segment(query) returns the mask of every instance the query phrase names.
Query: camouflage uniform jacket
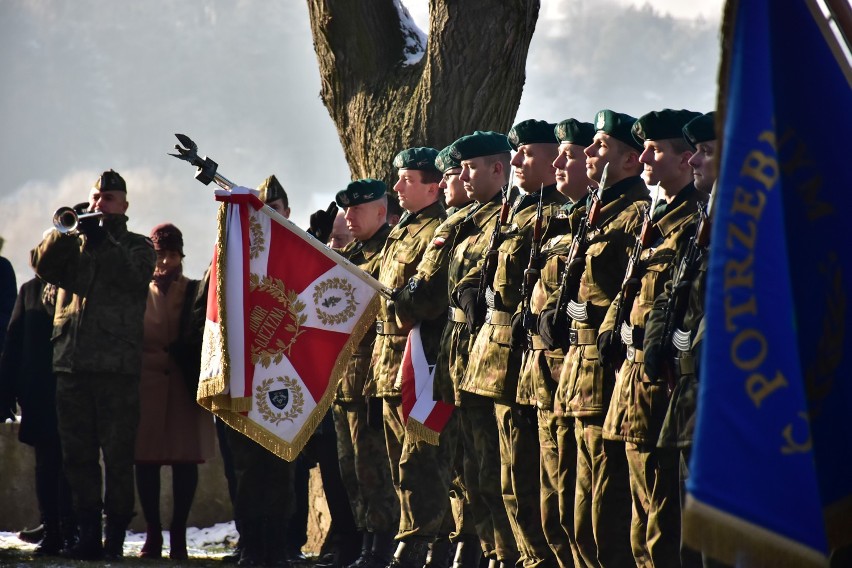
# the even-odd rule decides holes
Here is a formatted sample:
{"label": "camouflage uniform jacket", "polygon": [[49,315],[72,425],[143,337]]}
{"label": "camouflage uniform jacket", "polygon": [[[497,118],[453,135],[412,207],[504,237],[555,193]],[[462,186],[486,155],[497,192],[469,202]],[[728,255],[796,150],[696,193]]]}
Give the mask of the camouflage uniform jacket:
{"label": "camouflage uniform jacket", "polygon": [[[487,295],[488,309],[485,323],[478,332],[470,353],[470,364],[459,389],[504,402],[515,402],[518,397],[520,370],[523,346],[512,347],[511,317],[520,310],[523,274],[528,264],[531,246],[531,239],[536,217],[538,193],[519,196],[514,203],[511,216],[502,231],[494,280]],[[567,198],[552,186],[543,188],[542,232],[546,235],[550,221],[558,214],[559,208],[567,202]],[[462,288],[471,285],[477,285],[478,273],[471,273],[458,285]],[[531,386],[524,385],[525,393],[533,390]]]}
{"label": "camouflage uniform jacket", "polygon": [[[642,251],[637,269],[637,276],[641,279],[638,292],[627,319],[631,327],[634,344],[627,347],[627,357],[616,376],[614,391],[603,427],[604,438],[642,444],[656,444],[669,399],[665,382],[660,380],[651,382],[645,380],[642,358],[643,348],[642,341],[647,318],[655,300],[663,291],[673,274],[675,258],[684,250],[695,229],[698,201],[706,202],[708,196],[690,184],[680,192],[668,207],[667,213],[654,224],[660,235],[651,246]],[[607,313],[606,319],[600,328],[600,334],[610,330],[617,334],[622,330],[614,330],[616,314],[621,298],[620,292]]]}
{"label": "camouflage uniform jacket", "polygon": [[[391,230],[382,252],[382,258],[378,279],[384,285],[393,289],[404,287],[414,274],[436,230],[446,217],[443,205],[438,201],[416,213],[407,216]],[[376,397],[399,397],[401,393],[397,379],[402,361],[408,333],[416,322],[415,320],[401,321],[392,304],[382,297],[376,329],[377,335],[372,354],[372,365],[374,374]],[[421,327],[421,334],[427,359],[434,362],[438,341],[445,319],[425,320]]]}
{"label": "camouflage uniform jacket", "polygon": [[[371,380],[371,361],[373,346],[376,336],[375,325],[364,336],[351,358],[344,373],[339,382],[336,394],[336,402],[351,402],[362,401],[365,397],[374,395],[375,386]],[[337,252],[373,277],[377,277],[382,260],[381,252],[391,229],[386,223],[371,237],[364,241],[353,241]],[[368,387],[372,388],[373,392],[368,391]]]}
{"label": "camouflage uniform jacket", "polygon": [[454,211],[437,229],[417,269],[417,273],[409,281],[408,286],[402,289],[395,302],[397,316],[403,320],[421,320],[443,318],[443,327],[436,360],[433,397],[451,404],[455,402],[455,394],[453,382],[449,377],[448,362],[442,355],[446,333],[449,304],[449,270],[454,257],[454,249],[458,242],[457,237],[465,225],[470,225],[468,218],[478,205],[472,203]]}
{"label": "camouflage uniform jacket", "polygon": [[[549,297],[555,293],[559,286],[572,239],[572,226],[580,222],[585,211],[585,202],[564,204],[555,218],[549,223],[547,233],[542,236],[541,254],[544,259],[539,279],[533,290],[531,301],[531,311],[537,317],[541,312]],[[541,336],[536,333],[531,333],[528,349],[524,352],[521,373],[520,383],[533,385],[535,399],[534,403],[540,408],[552,411],[554,394],[566,353],[561,347],[550,351],[544,346]],[[518,402],[522,404],[533,404],[531,398],[523,401],[519,390]]]}
{"label": "camouflage uniform jacket", "polygon": [[109,233],[95,249],[85,246],[85,237],[61,234],[53,230],[31,253],[31,263],[39,277],[58,287],[52,339],[54,347],[53,358],[54,372],[77,373],[108,373],[137,375],[141,373],[143,321],[148,295],[148,286],[152,278],[156,257],[151,241],[147,237],[127,231],[125,215],[104,218],[104,227]]}
{"label": "camouflage uniform jacket", "polygon": [[[554,410],[556,414],[580,417],[601,415],[606,412],[614,383],[613,371],[604,369],[599,363],[596,342],[598,330],[612,301],[620,290],[629,256],[638,236],[649,193],[643,181],[638,176],[625,179],[608,188],[603,197],[604,203],[596,229],[590,233],[576,302],[585,306],[587,317],[584,321],[571,320],[572,335],[576,340],[569,348],[554,398]],[[548,299],[546,309],[554,307],[558,297],[558,291]]]}
{"label": "camouflage uniform jacket", "polygon": [[[685,448],[691,446],[695,423],[695,416],[698,385],[697,361],[692,351],[679,352],[672,347],[672,353],[676,353],[683,362],[674,366],[677,380],[660,433],[658,445],[662,447],[670,447]],[[703,320],[706,276],[709,255],[705,252],[699,260],[697,273],[691,284],[688,297],[688,303],[681,330],[690,332],[693,339],[693,346],[698,343]],[[646,347],[662,341],[666,317],[666,308],[674,284],[670,281],[661,295],[656,298],[646,322],[644,345]],[[679,256],[675,264],[675,271],[682,260]]]}

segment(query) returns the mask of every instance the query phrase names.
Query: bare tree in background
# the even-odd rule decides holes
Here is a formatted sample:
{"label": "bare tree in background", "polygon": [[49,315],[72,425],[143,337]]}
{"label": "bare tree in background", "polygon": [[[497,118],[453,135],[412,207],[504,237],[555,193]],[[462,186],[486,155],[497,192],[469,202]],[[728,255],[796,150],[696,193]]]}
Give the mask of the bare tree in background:
{"label": "bare tree in background", "polygon": [[[308,0],[312,33],[322,81],[321,97],[336,126],[353,178],[372,177],[387,180],[392,178],[391,160],[398,151],[407,147],[428,145],[440,149],[462,135],[477,130],[507,131],[518,107],[525,79],[525,62],[539,12],[539,0],[429,0],[430,27],[425,48],[411,22],[402,17],[398,8],[400,0]],[[419,50],[425,54],[414,64],[406,60]]]}

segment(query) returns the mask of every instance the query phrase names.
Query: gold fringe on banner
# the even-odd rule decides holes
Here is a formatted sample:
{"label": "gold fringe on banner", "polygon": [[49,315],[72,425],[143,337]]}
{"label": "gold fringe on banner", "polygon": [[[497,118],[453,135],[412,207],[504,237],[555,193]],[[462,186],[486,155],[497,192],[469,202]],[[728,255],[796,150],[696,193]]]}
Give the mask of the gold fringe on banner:
{"label": "gold fringe on banner", "polygon": [[683,518],[682,538],[688,545],[719,561],[735,566],[746,566],[750,568],[824,568],[829,566],[828,558],[821,552],[716,508],[696,500],[692,495],[688,495]]}
{"label": "gold fringe on banner", "polygon": [[421,440],[435,446],[439,445],[440,434],[429,428],[420,422],[413,419],[410,416],[405,426],[406,434],[413,437],[413,439],[419,441]]}

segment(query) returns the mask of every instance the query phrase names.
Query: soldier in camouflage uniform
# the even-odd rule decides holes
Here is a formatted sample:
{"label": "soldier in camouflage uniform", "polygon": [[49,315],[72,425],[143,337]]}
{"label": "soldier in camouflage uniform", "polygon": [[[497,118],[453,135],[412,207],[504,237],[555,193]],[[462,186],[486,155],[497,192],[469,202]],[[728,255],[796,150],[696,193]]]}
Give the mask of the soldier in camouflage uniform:
{"label": "soldier in camouflage uniform", "polygon": [[[449,507],[450,472],[455,452],[456,429],[452,419],[443,431],[437,446],[407,435],[402,412],[400,370],[408,334],[417,321],[400,317],[393,303],[382,299],[376,329],[377,335],[372,356],[376,395],[384,399],[384,427],[392,478],[400,500],[401,516],[397,538],[400,542],[391,565],[420,568],[424,564],[429,546],[438,536]],[[437,228],[446,217],[444,208],[439,199],[439,183],[442,176],[433,165],[438,152],[431,148],[411,148],[401,152],[393,159],[399,178],[394,188],[406,213],[390,233],[382,253],[383,258],[378,280],[391,289],[403,288],[414,274]],[[420,319],[423,347],[428,360],[435,361],[440,335],[446,316],[442,313],[432,319]]]}
{"label": "soldier in camouflage uniform", "polygon": [[[31,253],[32,266],[40,278],[59,287],[54,318],[53,368],[57,376],[57,409],[65,472],[71,487],[80,525],[80,542],[70,552],[71,556],[83,559],[118,558],[122,556],[125,531],[134,513],[134,482],[133,471],[135,440],[139,413],[139,384],[141,369],[143,326],[148,286],[153,274],[156,258],[150,239],[126,230],[127,193],[125,180],[117,173],[110,169],[99,177],[89,195],[89,210],[103,212],[102,222],[97,218],[81,219],[78,232],[51,231]],[[106,543],[101,545],[101,509],[106,513]],[[105,467],[105,496],[101,498],[102,478],[99,460],[102,451]]]}
{"label": "soldier in camouflage uniform", "polygon": [[[435,373],[436,396],[451,404],[460,402],[458,387],[468,360],[469,347],[472,340],[464,313],[451,297],[455,285],[476,266],[482,255],[500,207],[500,190],[509,169],[509,145],[505,135],[493,132],[477,132],[458,140],[440,154],[436,165],[445,172],[444,179],[449,188],[444,194],[455,195],[460,189],[466,199],[475,201],[455,213],[440,227],[421,264],[421,268],[401,297],[405,301],[449,307],[450,318],[443,330]],[[462,405],[455,413],[463,437],[458,451],[462,458],[463,480],[468,514],[457,520],[458,543],[453,566],[459,568],[471,568],[478,565],[483,553],[492,558],[514,562],[517,553],[500,494],[499,478],[494,473],[498,471],[497,431],[491,400],[471,395],[472,407]],[[503,528],[495,531],[495,524]]]}
{"label": "soldier in camouflage uniform", "polygon": [[[541,520],[539,468],[530,468],[530,464],[540,462],[534,388],[528,381],[518,382],[526,334],[521,325],[521,285],[530,254],[532,231],[536,218],[537,204],[542,196],[544,227],[568,199],[556,190],[553,162],[558,152],[558,145],[553,131],[554,125],[543,121],[527,120],[515,125],[508,134],[509,143],[518,151],[512,160],[518,185],[528,193],[515,199],[508,225],[501,232],[501,239],[493,281],[487,282],[485,322],[477,335],[470,354],[470,362],[460,388],[464,391],[494,399],[500,446],[502,495],[524,566],[556,566],[556,561],[544,537]],[[462,304],[470,305],[477,302],[479,274],[474,278],[470,276],[460,283]]]}
{"label": "soldier in camouflage uniform", "polygon": [[[553,414],[553,396],[565,357],[564,348],[548,349],[538,333],[536,325],[529,329],[528,349],[524,353],[521,377],[534,386],[538,411],[538,423],[541,458],[540,469],[542,518],[544,534],[560,566],[564,567],[584,565],[576,550],[573,515],[576,468],[576,451],[573,419]],[[540,277],[533,290],[530,304],[531,312],[536,318],[548,298],[558,287],[572,236],[569,223],[585,210],[589,184],[594,183],[586,176],[584,148],[591,144],[595,131],[592,124],[568,119],[557,124],[554,132],[559,144],[559,154],[553,163],[558,191],[568,198],[542,236],[541,255],[543,259]]]}
{"label": "soldier in camouflage uniform", "polygon": [[677,468],[678,457],[675,451],[657,450],[656,446],[669,398],[665,381],[644,381],[644,356],[643,345],[645,321],[654,301],[671,278],[674,258],[681,252],[694,232],[698,203],[706,203],[708,195],[694,188],[689,160],[693,153],[682,135],[682,126],[699,114],[690,111],[665,109],[641,116],[633,126],[634,138],[645,146],[639,160],[645,165],[643,178],[648,186],[656,186],[658,205],[646,220],[644,241],[634,249],[639,255],[630,275],[632,290],[625,297],[624,288],[610,306],[598,336],[599,360],[606,366],[620,366],[603,429],[604,439],[625,442],[633,507],[631,530],[631,545],[637,566],[677,566],[679,562],[680,522]]}
{"label": "soldier in camouflage uniform", "polygon": [[[685,484],[694,428],[698,385],[698,352],[700,348],[699,325],[703,320],[705,284],[708,254],[706,250],[696,259],[697,273],[691,284],[682,329],[693,342],[692,347],[678,343],[682,349],[674,346],[669,347],[668,353],[675,355],[671,361],[662,361],[663,347],[661,343],[667,314],[666,309],[672,293],[672,282],[667,284],[664,292],[654,300],[653,307],[647,318],[644,343],[645,360],[644,371],[646,380],[653,383],[663,380],[663,364],[670,365],[675,375],[676,385],[672,394],[660,432],[658,446],[661,450],[676,451],[680,453],[679,482],[682,508]],[[693,169],[694,185],[697,191],[709,193],[713,187],[717,174],[717,159],[715,125],[715,113],[711,112],[693,119],[683,127],[683,136],[695,150],[688,163]],[[693,550],[684,547],[681,551],[681,565],[686,566],[716,565]],[[675,260],[675,269],[679,269],[680,263],[684,261],[681,256]]]}
{"label": "soldier in camouflage uniform", "polygon": [[577,472],[574,511],[575,536],[580,554],[588,566],[618,567],[631,565],[633,561],[630,545],[630,524],[631,506],[624,444],[602,439],[602,426],[614,383],[614,370],[600,364],[596,343],[598,330],[609,306],[620,289],[629,254],[637,238],[649,192],[639,176],[643,168],[638,159],[642,147],[632,138],[631,129],[636,118],[604,109],[596,115],[596,132],[592,145],[585,149],[587,176],[600,184],[605,166],[609,174],[599,192],[602,207],[596,230],[590,231],[576,298],[564,298],[571,329],[565,329],[565,313],[558,313],[559,291],[549,299],[539,318],[539,331],[547,344],[565,346],[570,344],[554,398],[554,413],[574,417],[577,452]]}
{"label": "soldier in camouflage uniform", "polygon": [[[387,463],[387,451],[380,412],[370,420],[368,413],[368,398],[372,399],[369,407],[381,411],[381,400],[372,398],[376,392],[369,392],[368,386],[376,387],[370,380],[372,350],[375,339],[375,329],[371,329],[364,337],[354,353],[338,386],[333,409],[341,474],[358,528],[363,534],[361,556],[351,565],[360,568],[386,566],[390,561],[394,536],[399,523],[399,501],[394,489]],[[352,182],[336,195],[336,202],[343,209],[347,226],[356,239],[338,252],[357,266],[374,277],[378,275],[382,260],[381,251],[391,230],[386,221],[387,209],[387,193],[385,183],[372,179],[363,179]]]}

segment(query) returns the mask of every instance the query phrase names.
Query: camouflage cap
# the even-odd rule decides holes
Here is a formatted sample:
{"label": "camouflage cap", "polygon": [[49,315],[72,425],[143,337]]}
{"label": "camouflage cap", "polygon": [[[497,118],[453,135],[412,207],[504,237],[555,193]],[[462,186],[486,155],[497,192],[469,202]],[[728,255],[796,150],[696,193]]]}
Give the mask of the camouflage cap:
{"label": "camouflage cap", "polygon": [[554,124],[539,120],[529,119],[518,123],[511,128],[507,136],[509,143],[514,151],[524,144],[545,143],[559,144],[554,134]]}
{"label": "camouflage cap", "polygon": [[174,225],[170,223],[163,223],[153,228],[151,233],[150,238],[154,246],[154,251],[174,251],[179,253],[183,256],[183,244],[182,232]]}
{"label": "camouflage cap", "polygon": [[559,143],[567,143],[580,145],[585,147],[591,145],[595,134],[595,127],[590,123],[581,122],[573,118],[569,118],[558,123],[554,129],[554,133]]}
{"label": "camouflage cap", "polygon": [[384,182],[380,180],[369,178],[364,178],[352,182],[347,185],[346,189],[339,191],[336,195],[335,201],[340,207],[344,208],[377,200],[383,197],[387,192],[387,188]]}
{"label": "camouflage cap", "polygon": [[454,142],[451,146],[454,157],[459,161],[472,159],[478,157],[505,153],[509,153],[512,149],[506,135],[492,131],[476,131],[469,135],[463,136]]}
{"label": "camouflage cap", "polygon": [[454,168],[458,168],[461,167],[459,160],[455,158],[452,152],[454,146],[450,145],[441,150],[438,154],[435,160],[435,167],[442,173]]}
{"label": "camouflage cap", "polygon": [[633,136],[631,130],[636,120],[636,118],[626,114],[613,111],[608,109],[597,112],[594,125],[597,132],[603,132],[639,151],[643,150],[643,145],[637,142]]}
{"label": "camouflage cap", "polygon": [[715,112],[710,112],[696,117],[683,126],[682,132],[684,137],[694,149],[699,143],[711,141],[716,139],[715,124]]}
{"label": "camouflage cap", "polygon": [[435,160],[438,154],[436,149],[428,147],[415,147],[404,150],[397,154],[393,160],[393,166],[398,169],[404,169],[439,172],[435,165]]}
{"label": "camouflage cap", "polygon": [[640,145],[646,140],[661,140],[683,137],[683,127],[692,119],[698,117],[701,113],[685,110],[662,109],[664,110],[650,112],[637,119],[632,128],[632,135]]}
{"label": "camouflage cap", "polygon": [[285,207],[289,207],[287,194],[283,187],[277,179],[275,175],[270,175],[258,187],[259,197],[264,203],[268,203],[282,198]]}
{"label": "camouflage cap", "polygon": [[125,180],[116,172],[112,169],[103,172],[96,181],[93,188],[102,192],[105,191],[116,191],[127,192]]}

